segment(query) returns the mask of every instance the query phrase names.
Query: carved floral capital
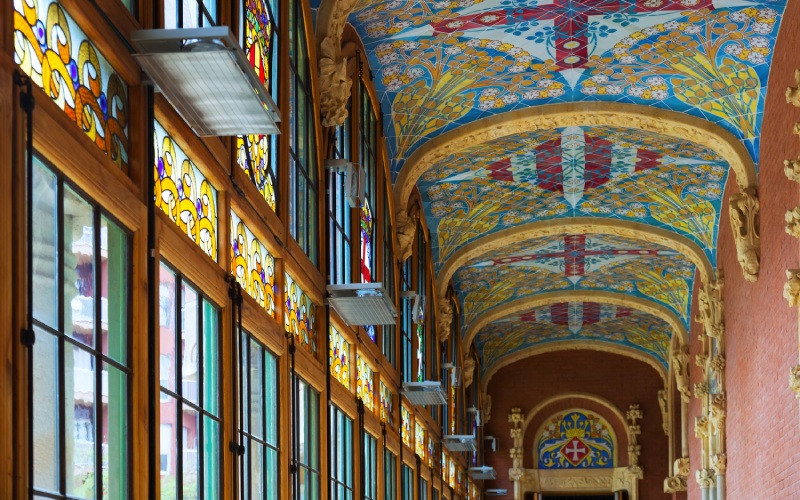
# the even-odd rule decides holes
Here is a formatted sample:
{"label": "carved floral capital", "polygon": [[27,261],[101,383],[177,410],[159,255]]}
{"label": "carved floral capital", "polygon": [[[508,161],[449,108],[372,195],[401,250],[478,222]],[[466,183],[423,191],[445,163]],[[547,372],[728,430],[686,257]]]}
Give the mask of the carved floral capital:
{"label": "carved floral capital", "polygon": [[795,84],[794,88],[793,86],[788,87],[785,94],[787,103],[794,105],[792,106],[800,107],[800,69],[795,69],[794,74]]}
{"label": "carved floral capital", "polygon": [[714,477],[714,471],[711,469],[698,469],[696,472],[696,480],[701,488],[708,488],[713,487],[715,482]]}
{"label": "carved floral capital", "polygon": [[664,493],[671,494],[686,491],[688,486],[686,476],[676,476],[678,475],[665,478],[664,483]]}
{"label": "carved floral capital", "polygon": [[786,271],[787,281],[784,286],[783,295],[791,307],[797,307],[800,303],[800,269],[790,269]]}
{"label": "carved floral capital", "polygon": [[800,399],[800,364],[791,368],[789,378],[789,385],[790,389],[794,391],[798,399]]}
{"label": "carved floral capital", "polygon": [[796,158],[797,159],[784,160],[784,173],[787,178],[791,181],[800,183],[800,157]]}
{"label": "carved floral capital", "polygon": [[690,473],[690,457],[682,457],[675,460],[673,468],[675,474],[679,476],[688,477]]}
{"label": "carved floral capital", "polygon": [[712,467],[716,474],[717,475],[724,476],[726,472],[727,464],[727,457],[725,453],[719,453],[712,456]]}

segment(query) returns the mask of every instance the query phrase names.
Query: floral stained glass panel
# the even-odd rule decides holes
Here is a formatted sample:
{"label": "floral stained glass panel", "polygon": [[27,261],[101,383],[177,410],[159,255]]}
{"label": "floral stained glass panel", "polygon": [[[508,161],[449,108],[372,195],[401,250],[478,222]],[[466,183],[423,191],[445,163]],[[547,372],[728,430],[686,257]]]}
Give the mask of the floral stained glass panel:
{"label": "floral stained glass panel", "polygon": [[273,136],[261,136],[251,135],[246,137],[240,136],[236,138],[237,156],[237,162],[242,169],[259,191],[271,209],[276,211],[275,178],[275,170],[276,156],[274,152],[274,141]]}
{"label": "floral stained glass panel", "polygon": [[419,423],[415,421],[415,453],[420,456],[424,463],[425,460],[426,452],[425,431],[424,427]]}
{"label": "floral stained glass panel", "polygon": [[235,212],[231,211],[231,271],[239,283],[271,316],[275,316],[275,296],[278,290],[275,281],[275,258],[257,238]]}
{"label": "floral stained glass panel", "polygon": [[208,255],[216,262],[218,249],[217,218],[217,191],[160,123],[154,122],[155,139],[156,165],[154,165],[155,187],[154,197],[155,203],[178,227]]}
{"label": "floral stained glass panel", "polygon": [[433,437],[429,436],[428,439],[427,462],[430,467],[433,467],[436,455],[435,450],[435,442]]}
{"label": "floral stained glass panel", "polygon": [[412,434],[411,427],[411,416],[409,410],[405,406],[401,406],[401,436],[403,444],[404,444],[410,447],[411,445]]}
{"label": "floral stained glass panel", "polygon": [[365,409],[372,411],[374,408],[374,394],[373,371],[367,362],[359,355],[357,357],[357,372],[358,377],[356,394],[363,402]]}
{"label": "floral stained glass panel", "polygon": [[365,283],[372,283],[373,264],[372,260],[373,252],[373,234],[374,224],[372,212],[367,199],[365,199],[362,204],[360,215],[361,249],[361,281]]}
{"label": "floral stained glass panel", "polygon": [[43,89],[80,129],[121,168],[128,168],[128,86],[107,60],[61,5],[56,0],[13,0],[14,10],[14,60],[38,87]]}
{"label": "floral stained glass panel", "polygon": [[417,332],[417,381],[421,382],[425,380],[425,346],[424,329],[422,323],[418,323],[416,328]]}
{"label": "floral stained glass panel", "polygon": [[448,483],[452,489],[455,487],[456,475],[455,463],[452,459],[448,457],[448,470],[449,468],[448,477]]}
{"label": "floral stained glass panel", "polygon": [[391,427],[393,424],[393,395],[387,386],[381,381],[380,384],[380,405],[381,403],[380,416],[381,420],[387,423]]}
{"label": "floral stained glass panel", "polygon": [[350,365],[349,361],[350,345],[337,329],[331,325],[329,329],[329,342],[330,346],[329,353],[330,370],[335,379],[341,383],[345,388],[350,389]]}
{"label": "floral stained glass panel", "polygon": [[289,274],[285,272],[284,294],[285,292],[285,330],[295,335],[297,341],[312,354],[316,354],[317,350],[316,332],[315,328],[316,314],[316,306]]}

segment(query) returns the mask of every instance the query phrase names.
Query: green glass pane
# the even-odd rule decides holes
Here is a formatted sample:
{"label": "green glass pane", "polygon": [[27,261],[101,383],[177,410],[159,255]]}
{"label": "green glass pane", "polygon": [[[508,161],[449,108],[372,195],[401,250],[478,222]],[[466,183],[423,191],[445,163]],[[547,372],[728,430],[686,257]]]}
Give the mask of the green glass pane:
{"label": "green glass pane", "polygon": [[203,405],[204,409],[213,415],[218,415],[219,411],[219,341],[218,310],[209,302],[203,299],[203,361],[202,365],[203,373]]}
{"label": "green glass pane", "polygon": [[113,500],[126,498],[128,483],[127,467],[128,435],[127,375],[118,369],[114,367],[104,363],[102,377],[103,385],[103,413],[107,416],[103,433],[102,459],[103,477],[103,498]]}
{"label": "green glass pane", "polygon": [[128,238],[124,231],[117,225],[102,216],[101,221],[101,251],[104,276],[101,279],[101,313],[102,343],[103,353],[123,364],[127,364],[128,288]]}
{"label": "green glass pane", "polygon": [[277,450],[271,448],[267,448],[266,453],[266,499],[271,500],[277,500],[279,493],[279,481],[278,477],[279,457]]}
{"label": "green glass pane", "polygon": [[34,221],[31,238],[32,256],[33,296],[32,310],[34,318],[57,330],[58,307],[59,303],[57,287],[58,280],[57,257],[58,253],[57,244],[57,215],[56,210],[57,184],[55,175],[42,165],[39,159],[35,157],[35,165],[32,178],[32,217]]}
{"label": "green glass pane", "polygon": [[211,500],[219,498],[220,494],[220,479],[219,475],[220,471],[220,426],[218,422],[207,416],[203,416],[203,488],[204,498]]}
{"label": "green glass pane", "polygon": [[277,359],[270,354],[265,352],[265,374],[266,378],[265,401],[265,407],[267,412],[266,425],[266,439],[267,443],[277,447],[278,445],[278,420],[279,416],[278,409],[278,386]]}
{"label": "green glass pane", "polygon": [[64,325],[65,333],[90,347],[94,347],[95,329],[95,241],[94,208],[70,188],[65,186],[63,204],[64,208],[62,232],[64,241],[63,256],[63,272],[62,276]]}
{"label": "green glass pane", "polygon": [[58,379],[59,375],[58,342],[56,337],[40,329],[35,329],[36,341],[33,347],[33,385],[32,390],[33,412],[33,484],[35,488],[56,492],[59,488],[59,452],[58,445],[59,441],[58,422],[59,408]]}

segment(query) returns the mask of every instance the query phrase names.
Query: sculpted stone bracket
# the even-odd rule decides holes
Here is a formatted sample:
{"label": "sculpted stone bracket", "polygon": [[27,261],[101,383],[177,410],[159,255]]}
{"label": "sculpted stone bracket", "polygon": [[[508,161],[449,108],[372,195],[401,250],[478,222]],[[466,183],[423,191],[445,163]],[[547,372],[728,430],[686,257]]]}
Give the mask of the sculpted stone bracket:
{"label": "sculpted stone bracket", "polygon": [[745,279],[750,282],[756,282],[760,266],[759,204],[757,190],[753,187],[747,187],[737,194],[731,196],[729,202],[730,219],[737,251],[737,257],[742,269]]}
{"label": "sculpted stone bracket", "polygon": [[398,243],[398,260],[402,262],[409,258],[412,254],[414,241],[416,236],[419,217],[418,210],[410,214],[403,208],[397,211],[395,220]]}
{"label": "sculpted stone bracket", "polygon": [[686,491],[688,486],[688,477],[690,473],[690,461],[689,457],[683,457],[675,460],[673,467],[673,475],[664,479],[664,492],[669,494],[684,491]]}
{"label": "sculpted stone bracket", "polygon": [[352,83],[347,74],[347,61],[341,54],[342,35],[348,16],[357,4],[357,0],[339,0],[330,2],[323,2],[320,9],[317,26],[317,39],[321,40],[319,49],[319,72],[320,106],[323,126],[327,127],[343,125],[348,113],[346,107],[350,94]]}
{"label": "sculpted stone bracket", "polygon": [[664,434],[668,436],[670,435],[669,426],[669,416],[668,397],[666,388],[658,391],[658,400],[662,418],[662,427]]}

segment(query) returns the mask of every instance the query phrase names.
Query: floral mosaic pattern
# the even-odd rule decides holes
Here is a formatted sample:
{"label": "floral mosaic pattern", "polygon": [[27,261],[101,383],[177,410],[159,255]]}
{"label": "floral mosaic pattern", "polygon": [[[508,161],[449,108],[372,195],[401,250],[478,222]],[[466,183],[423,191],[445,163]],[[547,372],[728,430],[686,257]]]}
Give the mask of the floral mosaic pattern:
{"label": "floral mosaic pattern", "polygon": [[341,383],[345,388],[350,389],[350,363],[349,359],[350,351],[350,345],[344,337],[336,328],[331,325],[329,329],[329,355],[330,371],[336,381]]}
{"label": "floral mosaic pattern", "polygon": [[216,262],[218,247],[217,191],[159,122],[154,122],[154,136],[156,160],[154,167],[155,184],[154,191],[154,203],[193,241]]}
{"label": "floral mosaic pattern", "polygon": [[601,217],[643,223],[682,234],[693,241],[704,250],[710,261],[714,262],[722,196],[729,169],[727,162],[714,152],[685,139],[665,136],[633,129],[604,127],[568,127],[524,133],[499,139],[455,153],[434,165],[419,182],[427,222],[432,231],[435,262],[440,266],[458,249],[479,237],[525,223],[569,217]]}
{"label": "floral mosaic pattern", "polygon": [[374,410],[375,401],[374,396],[374,385],[373,378],[374,372],[367,362],[359,355],[357,355],[357,381],[356,396],[362,400],[365,408],[370,411]]}
{"label": "floral mosaic pattern", "polygon": [[126,83],[58,1],[52,0],[13,0],[14,14],[14,60],[36,85],[43,89],[66,114],[114,163],[123,168],[128,167],[128,89]]}
{"label": "floral mosaic pattern", "polygon": [[477,0],[422,2],[417,0],[372,1],[360,2],[350,19],[365,43],[384,113],[392,118],[385,123],[390,158],[396,158],[392,169],[397,172],[406,158],[424,142],[448,130],[486,116],[541,104],[595,100],[644,104],[684,112],[718,123],[743,141],[756,162],[769,65],[785,1],[733,0],[640,0],[621,2],[604,2],[596,0]]}
{"label": "floral mosaic pattern", "polygon": [[660,246],[622,237],[603,235],[565,235],[535,239],[509,246],[501,252],[473,260],[459,270],[454,277],[454,286],[463,305],[462,333],[466,332],[469,324],[491,309],[509,302],[547,292],[575,290],[611,291],[643,298],[664,306],[671,310],[689,327],[692,289],[696,267],[679,252]]}
{"label": "floral mosaic pattern", "polygon": [[627,308],[589,302],[569,302],[540,307],[520,315],[512,315],[489,325],[480,331],[475,340],[483,362],[482,368],[485,373],[504,358],[516,352],[542,344],[563,341],[591,341],[624,346],[637,349],[651,356],[666,368],[668,364],[667,357],[672,332],[668,324],[660,319],[645,313]]}
{"label": "floral mosaic pattern", "polygon": [[316,318],[316,306],[306,294],[288,273],[284,273],[285,312],[284,317],[284,326],[286,331],[292,333],[298,342],[312,354],[316,354],[317,350],[317,343],[315,326]]}
{"label": "floral mosaic pattern", "polygon": [[275,316],[275,297],[278,292],[278,287],[275,280],[275,258],[262,243],[258,240],[235,212],[231,210],[231,270],[239,283],[267,312],[271,316]]}
{"label": "floral mosaic pattern", "polygon": [[539,469],[614,468],[615,445],[610,425],[602,418],[591,413],[581,410],[575,410],[556,415],[546,424],[541,434],[537,439],[536,455]]}

